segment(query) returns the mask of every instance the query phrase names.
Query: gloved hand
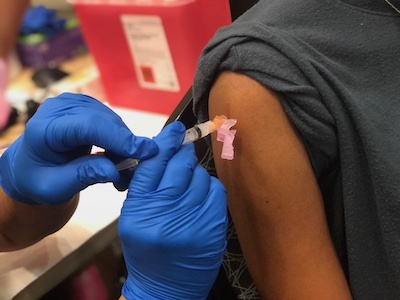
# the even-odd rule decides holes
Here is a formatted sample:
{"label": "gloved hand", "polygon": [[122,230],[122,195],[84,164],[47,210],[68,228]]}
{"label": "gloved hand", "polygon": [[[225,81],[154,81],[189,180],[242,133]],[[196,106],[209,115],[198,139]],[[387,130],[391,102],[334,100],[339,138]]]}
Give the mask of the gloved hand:
{"label": "gloved hand", "polygon": [[81,190],[94,183],[115,181],[119,181],[119,174],[113,163],[105,155],[89,155],[93,144],[121,156],[143,159],[158,153],[157,143],[149,139],[134,136],[118,115],[99,101],[88,96],[66,93],[57,97],[46,100],[27,124],[24,134],[10,146],[0,159],[0,182],[5,192],[13,199],[28,204],[36,204],[53,205],[65,203]]}
{"label": "gloved hand", "polygon": [[160,151],[156,156],[140,162],[135,172],[129,188],[127,198],[124,203],[119,221],[119,233],[122,243],[124,256],[129,276],[123,287],[122,295],[129,300],[178,299],[205,299],[209,292],[216,278],[222,261],[226,243],[225,239],[227,227],[226,192],[219,180],[209,175],[204,168],[198,165],[193,144],[182,145],[185,129],[181,122],[169,124],[155,139]]}

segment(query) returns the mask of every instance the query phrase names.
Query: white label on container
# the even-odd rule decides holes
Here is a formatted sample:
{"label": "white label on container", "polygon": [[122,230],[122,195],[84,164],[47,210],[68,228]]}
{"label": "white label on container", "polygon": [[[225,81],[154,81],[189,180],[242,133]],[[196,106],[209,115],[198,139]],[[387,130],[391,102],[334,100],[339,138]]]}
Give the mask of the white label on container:
{"label": "white label on container", "polygon": [[161,18],[157,16],[129,15],[122,15],[121,20],[133,59],[135,69],[139,84],[143,88],[171,91],[179,92],[180,88],[179,83]]}

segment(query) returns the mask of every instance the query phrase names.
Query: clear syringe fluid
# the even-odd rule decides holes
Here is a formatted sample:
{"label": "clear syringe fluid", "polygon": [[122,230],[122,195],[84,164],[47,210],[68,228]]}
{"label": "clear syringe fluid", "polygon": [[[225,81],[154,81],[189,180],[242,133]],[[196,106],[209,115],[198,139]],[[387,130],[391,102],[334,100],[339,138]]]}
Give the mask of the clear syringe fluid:
{"label": "clear syringe fluid", "polygon": [[[203,123],[197,124],[190,128],[186,130],[185,136],[182,144],[186,144],[191,142],[195,142],[195,141],[204,137],[217,130],[221,125],[227,118],[223,116],[217,116],[212,120],[207,121]],[[116,166],[117,170],[120,171],[132,168],[134,168],[139,164],[139,160],[131,158],[127,158],[120,162]]]}

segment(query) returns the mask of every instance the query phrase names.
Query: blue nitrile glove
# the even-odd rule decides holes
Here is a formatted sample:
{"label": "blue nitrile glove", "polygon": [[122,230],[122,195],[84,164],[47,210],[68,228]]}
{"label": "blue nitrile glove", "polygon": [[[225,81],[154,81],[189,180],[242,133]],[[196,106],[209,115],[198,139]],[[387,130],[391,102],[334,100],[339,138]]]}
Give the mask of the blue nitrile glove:
{"label": "blue nitrile glove", "polygon": [[28,204],[55,205],[65,203],[81,190],[92,184],[102,182],[119,181],[119,174],[114,164],[105,155],[89,155],[93,144],[121,156],[143,159],[158,153],[158,148],[155,142],[149,139],[134,136],[117,114],[97,100],[84,95],[65,93],[57,97],[46,100],[27,124],[24,134],[7,149],[0,159],[0,183],[6,193],[15,200]]}
{"label": "blue nitrile glove", "polygon": [[119,221],[119,232],[122,243],[124,256],[129,276],[122,289],[122,294],[129,300],[138,300],[205,299],[209,292],[217,276],[224,255],[227,224],[226,192],[219,180],[209,175],[204,168],[198,165],[193,143],[180,147],[183,140],[185,129],[182,123],[177,122],[169,125],[155,138],[159,148],[158,155],[140,162],[135,172],[128,191],[128,195],[122,209]]}

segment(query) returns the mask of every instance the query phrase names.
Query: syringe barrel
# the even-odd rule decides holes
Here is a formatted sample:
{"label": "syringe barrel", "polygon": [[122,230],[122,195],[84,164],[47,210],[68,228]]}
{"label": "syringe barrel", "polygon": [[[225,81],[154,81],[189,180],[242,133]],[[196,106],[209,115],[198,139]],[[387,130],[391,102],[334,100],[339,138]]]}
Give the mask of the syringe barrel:
{"label": "syringe barrel", "polygon": [[195,125],[191,128],[187,129],[186,132],[184,140],[182,144],[186,144],[190,142],[193,142],[206,136],[215,130],[215,126],[213,122],[212,121],[208,121],[203,123]]}
{"label": "syringe barrel", "polygon": [[[203,123],[193,126],[193,127],[186,130],[185,137],[182,143],[182,144],[186,144],[192,142],[193,142],[206,136],[217,129],[217,127],[214,123],[213,121],[208,121]],[[130,168],[136,168],[139,162],[138,160],[130,158],[128,158],[118,163],[117,166],[118,171],[121,171]]]}

